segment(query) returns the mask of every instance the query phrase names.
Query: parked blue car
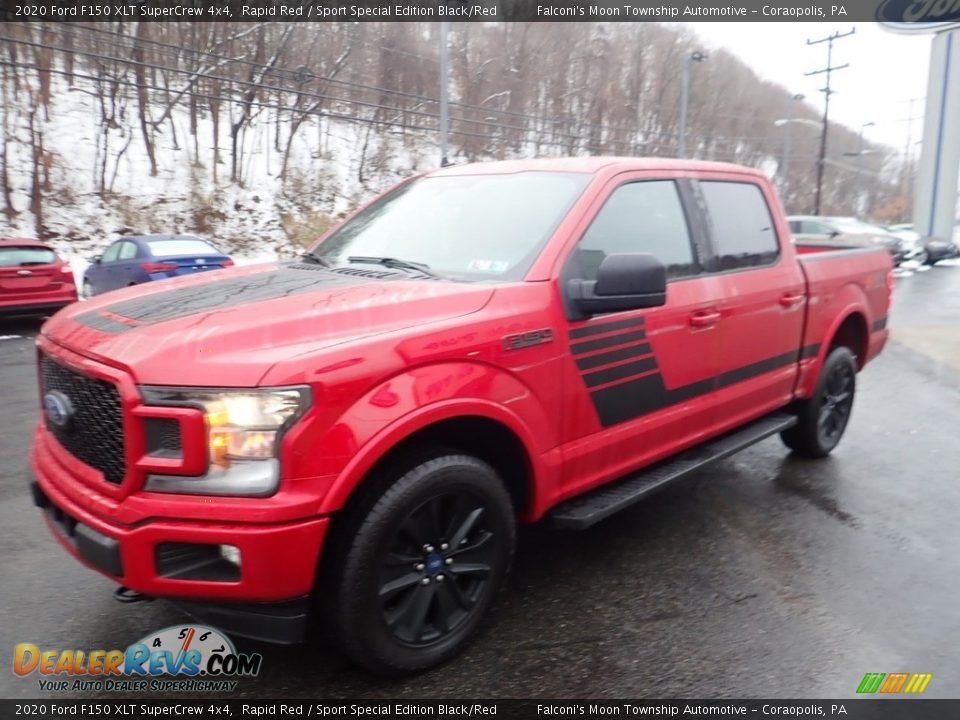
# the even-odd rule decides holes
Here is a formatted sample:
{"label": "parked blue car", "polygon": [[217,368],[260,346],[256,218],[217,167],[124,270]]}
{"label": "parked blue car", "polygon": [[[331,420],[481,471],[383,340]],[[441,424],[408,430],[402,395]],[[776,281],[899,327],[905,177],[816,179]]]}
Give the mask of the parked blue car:
{"label": "parked blue car", "polygon": [[94,257],[84,274],[83,287],[83,296],[88,297],[112,290],[147,282],[233,266],[233,261],[205,240],[197,237],[185,235],[142,235],[122,237],[113,243],[100,255]]}

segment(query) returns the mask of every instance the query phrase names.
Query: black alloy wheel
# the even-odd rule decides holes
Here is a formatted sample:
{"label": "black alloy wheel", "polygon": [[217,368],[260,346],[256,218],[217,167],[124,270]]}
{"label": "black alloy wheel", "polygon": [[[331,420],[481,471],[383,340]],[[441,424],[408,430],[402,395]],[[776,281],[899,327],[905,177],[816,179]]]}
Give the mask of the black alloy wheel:
{"label": "black alloy wheel", "polygon": [[488,585],[492,567],[497,561],[497,539],[487,519],[491,511],[483,499],[466,491],[441,493],[421,504],[400,524],[381,563],[379,597],[382,620],[399,641],[415,646],[429,645],[456,630],[469,616]]}
{"label": "black alloy wheel", "polygon": [[387,463],[363,490],[364,497],[356,501],[335,524],[324,577],[318,585],[318,594],[330,604],[325,615],[349,658],[380,675],[398,675],[423,670],[445,661],[462,650],[493,603],[507,573],[515,544],[515,516],[510,495],[494,469],[478,457],[437,449]]}
{"label": "black alloy wheel", "polygon": [[790,448],[799,454],[814,458],[825,458],[839,443],[849,423],[856,391],[856,374],[858,369],[856,357],[848,347],[840,346],[832,348],[823,364],[812,397],[796,404],[797,425],[781,433],[782,440]]}
{"label": "black alloy wheel", "polygon": [[831,368],[823,387],[817,426],[821,445],[825,446],[837,444],[845,429],[850,416],[853,402],[855,382],[855,370],[847,363],[836,363]]}

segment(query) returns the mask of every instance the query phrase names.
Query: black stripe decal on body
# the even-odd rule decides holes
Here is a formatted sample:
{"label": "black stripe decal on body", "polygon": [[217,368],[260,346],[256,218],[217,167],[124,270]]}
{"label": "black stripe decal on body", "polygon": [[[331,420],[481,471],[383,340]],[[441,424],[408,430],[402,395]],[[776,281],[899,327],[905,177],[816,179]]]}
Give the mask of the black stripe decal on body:
{"label": "black stripe decal on body", "polygon": [[575,339],[627,328],[642,326],[645,322],[644,317],[642,317],[601,324],[592,324],[570,330],[569,335],[570,339]]}
{"label": "black stripe decal on body", "polygon": [[656,359],[651,356],[638,361],[616,366],[584,375],[584,381],[588,387],[593,387],[648,372],[657,368]]}
{"label": "black stripe decal on body", "polygon": [[875,332],[883,330],[887,327],[888,317],[884,317],[874,321],[872,324],[872,331]]}
{"label": "black stripe decal on body", "polygon": [[[607,427],[639,417],[689,400],[792,364],[800,358],[816,357],[821,345],[815,344],[800,349],[762,360],[721,374],[672,389],[665,388],[661,373],[651,374],[611,386],[592,391],[590,394],[602,426]],[[586,378],[616,371],[621,367],[616,367],[583,376],[588,388],[600,384],[599,382],[589,383]],[[608,374],[603,382],[611,382],[617,378]],[[622,367],[629,367],[635,364],[631,363]]]}
{"label": "black stripe decal on body", "polygon": [[645,339],[646,337],[645,331],[639,330],[637,331],[623,333],[595,340],[578,343],[571,346],[571,351],[574,355],[624,344],[633,341]]}
{"label": "black stripe decal on body", "polygon": [[580,358],[575,361],[579,370],[587,370],[622,360],[647,355],[653,353],[649,343],[643,343],[638,345]]}
{"label": "black stripe decal on body", "polygon": [[795,363],[798,358],[798,352],[794,351],[769,358],[718,375],[718,388],[726,387],[751,378]]}

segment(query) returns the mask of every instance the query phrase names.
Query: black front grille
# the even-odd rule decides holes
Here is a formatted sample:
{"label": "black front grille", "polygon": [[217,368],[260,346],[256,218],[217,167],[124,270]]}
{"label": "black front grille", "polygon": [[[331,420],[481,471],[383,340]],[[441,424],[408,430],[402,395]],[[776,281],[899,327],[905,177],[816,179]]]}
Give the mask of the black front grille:
{"label": "black front grille", "polygon": [[42,394],[57,390],[68,398],[73,409],[73,415],[66,427],[56,427],[44,413],[46,427],[66,450],[86,464],[102,472],[106,480],[119,485],[126,475],[126,467],[121,399],[117,387],[112,383],[82,375],[67,368],[44,355],[41,360]]}

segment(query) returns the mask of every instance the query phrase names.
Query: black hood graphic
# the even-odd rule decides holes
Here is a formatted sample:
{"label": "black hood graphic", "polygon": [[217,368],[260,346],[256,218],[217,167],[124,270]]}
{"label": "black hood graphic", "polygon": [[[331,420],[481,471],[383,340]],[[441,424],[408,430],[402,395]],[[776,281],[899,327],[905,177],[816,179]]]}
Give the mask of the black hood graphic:
{"label": "black hood graphic", "polygon": [[222,279],[214,276],[207,282],[127,300],[76,316],[76,321],[100,331],[114,334],[140,327],[211,311],[329,288],[357,284],[359,279],[334,273],[316,265],[291,264],[264,272]]}

